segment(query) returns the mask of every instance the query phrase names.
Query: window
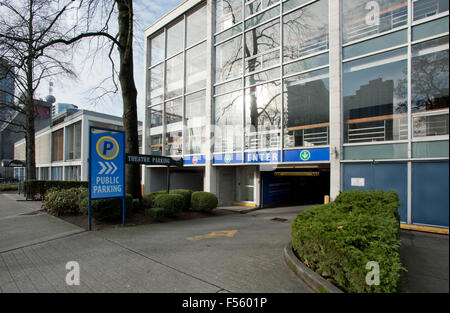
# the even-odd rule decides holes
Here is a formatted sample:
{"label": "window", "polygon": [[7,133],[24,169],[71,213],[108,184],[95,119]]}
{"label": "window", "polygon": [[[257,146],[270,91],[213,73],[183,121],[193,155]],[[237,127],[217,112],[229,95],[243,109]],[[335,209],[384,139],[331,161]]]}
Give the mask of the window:
{"label": "window", "polygon": [[66,159],[68,160],[79,159],[81,158],[81,122],[78,122],[74,124],[67,127],[66,128]]}
{"label": "window", "polygon": [[232,93],[216,97],[215,100],[215,130],[214,137],[215,139],[214,152],[225,152],[242,151],[242,133],[243,135],[242,124],[243,105],[242,92],[238,91]]}
{"label": "window", "polygon": [[186,20],[187,25],[186,36],[186,48],[206,38],[206,18],[207,14],[206,10],[206,6],[204,6],[187,16],[187,22]]}
{"label": "window", "polygon": [[281,81],[272,82],[247,88],[245,92],[245,145],[246,149],[255,150],[276,149],[280,148],[281,140],[280,141],[281,118]]}
{"label": "window", "polygon": [[280,40],[280,24],[278,20],[276,20],[255,28],[245,33],[245,39],[246,45],[245,49],[246,65],[246,72],[251,72],[272,66],[280,63],[280,54],[279,50]]}
{"label": "window", "polygon": [[182,95],[183,91],[183,55],[181,54],[166,61],[166,78],[165,95],[165,99],[170,99]]}
{"label": "window", "polygon": [[52,167],[51,170],[51,180],[63,180],[63,167],[61,166],[57,167]]}
{"label": "window", "polygon": [[164,33],[160,33],[160,34],[154,37],[150,40],[151,50],[151,59],[150,63],[152,66],[157,64],[163,61],[164,59]]}
{"label": "window", "polygon": [[247,0],[245,6],[245,16],[248,17],[261,11],[265,9],[274,4],[279,2],[279,0]]}
{"label": "window", "polygon": [[160,135],[154,135],[150,137],[150,148],[151,152],[149,152],[153,155],[162,155],[162,134],[158,134]]}
{"label": "window", "polygon": [[63,161],[64,153],[64,128],[62,128],[52,133],[52,161]]}
{"label": "window", "polygon": [[285,61],[293,60],[304,56],[324,50],[327,50],[329,46],[328,31],[328,0],[322,0],[295,11],[284,16],[283,20],[284,36],[283,56]]}
{"label": "window", "polygon": [[179,21],[173,25],[167,28],[166,35],[167,33],[167,52],[166,57],[168,58],[182,51],[184,46],[184,21],[182,20],[180,21]]}
{"label": "window", "polygon": [[163,115],[162,104],[161,104],[154,106],[150,107],[150,127],[154,127],[161,126],[162,124],[162,117]]}
{"label": "window", "polygon": [[49,180],[49,167],[40,167],[39,170],[39,176],[38,176],[40,180]]}
{"label": "window", "polygon": [[168,156],[177,155],[181,155],[182,153],[182,132],[180,129],[179,131],[169,132],[166,133],[166,148],[165,155]]}
{"label": "window", "polygon": [[66,172],[66,179],[64,180],[73,181],[77,181],[81,180],[81,167],[79,166],[67,166],[66,168],[65,166]]}
{"label": "window", "polygon": [[407,25],[408,7],[408,0],[379,0],[375,1],[371,0],[344,0],[343,5],[342,19],[343,21],[343,43],[351,42],[358,39],[385,32],[395,28]]}
{"label": "window", "polygon": [[201,43],[203,44],[198,45],[186,51],[186,92],[191,92],[206,87],[206,43]]}
{"label": "window", "polygon": [[162,64],[152,68],[150,71],[150,84],[149,89],[150,93],[150,97],[149,97],[151,105],[159,103],[163,101],[163,96],[164,98],[163,91],[164,93],[163,84],[163,71],[164,65]]}
{"label": "window", "polygon": [[449,10],[449,0],[413,0],[413,12],[414,20],[418,20],[424,18],[438,14]]}
{"label": "window", "polygon": [[407,72],[406,49],[400,49],[369,57],[350,62],[344,63],[343,68],[344,139],[345,143],[398,140],[404,140],[408,139],[407,108]]}
{"label": "window", "polygon": [[215,28],[216,26],[215,32],[219,32],[234,25],[242,20],[242,0],[216,0],[215,21]]}
{"label": "window", "polygon": [[284,148],[303,147],[309,147],[329,144],[329,73],[328,68],[291,77],[284,80],[284,126]]}
{"label": "window", "polygon": [[215,64],[216,62],[215,71],[215,78],[217,83],[231,79],[243,74],[242,73],[242,36],[238,36],[230,40],[215,47]]}
{"label": "window", "polygon": [[165,120],[166,124],[169,124],[178,122],[182,121],[183,112],[182,103],[182,99],[181,97],[171,101],[165,103],[166,109],[165,116],[166,116]]}

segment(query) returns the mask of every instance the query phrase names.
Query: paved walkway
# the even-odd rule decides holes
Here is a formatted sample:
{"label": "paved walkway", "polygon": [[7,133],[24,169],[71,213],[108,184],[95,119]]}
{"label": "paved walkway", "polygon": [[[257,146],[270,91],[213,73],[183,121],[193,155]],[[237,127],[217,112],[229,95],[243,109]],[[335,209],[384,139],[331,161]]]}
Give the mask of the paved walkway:
{"label": "paved walkway", "polygon": [[[214,217],[167,223],[125,227],[89,232],[55,217],[39,212],[40,202],[16,201],[17,194],[0,194],[0,292],[246,292],[262,292],[299,293],[312,291],[287,267],[282,257],[282,250],[290,238],[290,224],[299,213],[310,206],[258,210],[243,214],[232,214]],[[448,292],[448,255],[449,247],[448,236],[437,235],[407,231],[401,231],[402,244],[401,251],[402,261],[409,271],[403,278],[404,292]],[[69,286],[65,283],[66,265],[70,261],[77,261],[80,266],[80,286]]]}

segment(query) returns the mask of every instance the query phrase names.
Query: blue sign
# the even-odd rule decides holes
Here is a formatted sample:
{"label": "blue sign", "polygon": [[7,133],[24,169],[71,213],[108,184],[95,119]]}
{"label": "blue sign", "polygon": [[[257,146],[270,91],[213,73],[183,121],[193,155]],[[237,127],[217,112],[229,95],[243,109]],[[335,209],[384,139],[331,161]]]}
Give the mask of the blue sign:
{"label": "blue sign", "polygon": [[89,175],[90,181],[90,199],[116,198],[125,196],[125,133],[120,131],[108,130],[92,127],[90,129],[90,171]]}
{"label": "blue sign", "polygon": [[213,155],[213,164],[239,164],[243,163],[242,157],[242,153],[227,153],[223,154],[217,154]]}
{"label": "blue sign", "polygon": [[184,159],[184,165],[204,165],[205,163],[205,156],[203,155],[195,155],[191,156],[185,156]]}
{"label": "blue sign", "polygon": [[246,152],[245,155],[245,163],[277,163],[281,161],[281,152],[279,150],[275,151],[253,152]]}
{"label": "blue sign", "polygon": [[283,153],[283,162],[307,162],[330,161],[330,152],[329,148],[312,148],[310,149],[306,149],[284,150]]}

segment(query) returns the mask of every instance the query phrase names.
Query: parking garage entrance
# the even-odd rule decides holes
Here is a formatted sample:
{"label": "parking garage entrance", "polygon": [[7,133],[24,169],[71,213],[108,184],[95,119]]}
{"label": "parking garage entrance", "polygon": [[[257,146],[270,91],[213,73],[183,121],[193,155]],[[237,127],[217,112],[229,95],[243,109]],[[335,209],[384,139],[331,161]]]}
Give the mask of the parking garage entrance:
{"label": "parking garage entrance", "polygon": [[300,166],[280,167],[273,171],[262,171],[261,176],[262,182],[261,203],[263,207],[287,206],[296,205],[319,204],[324,203],[324,197],[330,193],[330,169],[328,164],[319,164],[321,165]]}

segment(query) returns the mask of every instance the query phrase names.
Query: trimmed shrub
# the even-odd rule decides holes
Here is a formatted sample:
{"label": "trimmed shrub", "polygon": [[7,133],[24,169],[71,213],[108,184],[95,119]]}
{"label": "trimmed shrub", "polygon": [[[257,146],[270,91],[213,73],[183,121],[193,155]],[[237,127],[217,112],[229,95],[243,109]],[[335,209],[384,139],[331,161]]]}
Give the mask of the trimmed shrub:
{"label": "trimmed shrub", "polygon": [[157,196],[156,197],[153,202],[153,206],[156,207],[163,208],[164,210],[164,214],[167,216],[174,216],[180,212],[181,212],[184,206],[184,199],[182,195],[178,194],[161,194]]}
{"label": "trimmed shrub", "polygon": [[88,188],[88,181],[56,181],[34,180],[27,180],[23,182],[22,189],[26,195],[28,199],[37,199],[44,200],[46,192],[51,188],[64,189],[77,188],[81,187]]}
{"label": "trimmed shrub", "polygon": [[[398,195],[394,192],[378,191],[347,191],[338,196],[334,202],[324,205],[314,207],[299,214],[292,224],[292,244],[299,257],[312,269],[335,284],[346,292],[394,292],[398,291],[400,279],[400,272],[403,268],[401,263],[399,251],[400,244],[399,235],[399,223],[397,211],[399,206]],[[368,272],[365,265],[370,261],[377,261],[380,267],[380,285],[367,285],[365,279]]]}
{"label": "trimmed shrub", "polygon": [[[122,215],[122,198],[113,198],[111,199],[92,200],[91,204],[92,208],[92,214],[94,218],[98,221],[115,221],[121,219]],[[131,194],[126,194],[125,207],[126,205],[126,216],[130,216],[131,212],[133,208],[133,199]]]}
{"label": "trimmed shrub", "polygon": [[192,209],[198,211],[210,211],[215,208],[216,208],[218,204],[218,200],[216,195],[212,193],[208,192],[201,191],[197,191],[192,193],[191,202]]}
{"label": "trimmed shrub", "polygon": [[184,200],[184,205],[183,210],[186,211],[190,209],[191,207],[191,200],[192,192],[191,190],[183,189],[173,189],[175,190],[170,190],[170,193],[173,194],[179,194],[183,196]]}
{"label": "trimmed shrub", "polygon": [[140,200],[136,198],[137,199],[132,199],[132,207],[133,212],[135,212],[140,211],[142,207],[141,202]]}
{"label": "trimmed shrub", "polygon": [[164,208],[149,208],[148,211],[150,215],[153,219],[155,222],[159,222],[163,219],[164,215]]}
{"label": "trimmed shrub", "polygon": [[88,213],[88,190],[87,188],[83,188],[83,191],[79,194],[78,199],[79,213],[83,215],[87,215]]}
{"label": "trimmed shrub", "polygon": [[79,207],[78,203],[79,195],[83,192],[82,188],[72,188],[65,190],[54,190],[47,192],[43,204],[43,208],[53,214],[57,216],[66,215],[77,215],[79,212]]}
{"label": "trimmed shrub", "polygon": [[18,184],[1,184],[0,187],[0,191],[17,191],[18,189]]}
{"label": "trimmed shrub", "polygon": [[142,204],[144,208],[144,209],[151,208],[152,206],[153,198],[151,194],[144,194],[142,198]]}

